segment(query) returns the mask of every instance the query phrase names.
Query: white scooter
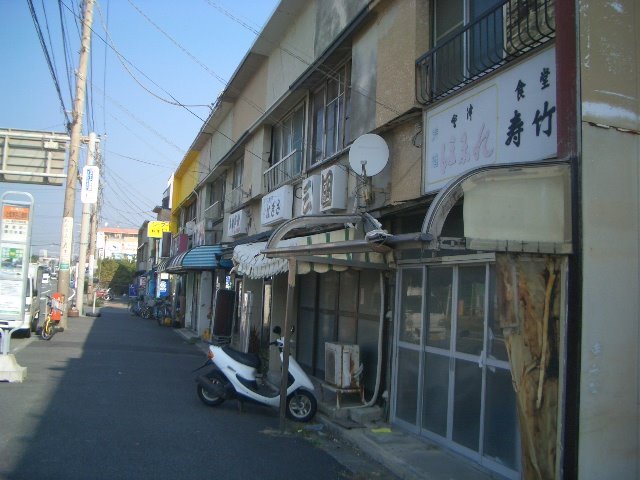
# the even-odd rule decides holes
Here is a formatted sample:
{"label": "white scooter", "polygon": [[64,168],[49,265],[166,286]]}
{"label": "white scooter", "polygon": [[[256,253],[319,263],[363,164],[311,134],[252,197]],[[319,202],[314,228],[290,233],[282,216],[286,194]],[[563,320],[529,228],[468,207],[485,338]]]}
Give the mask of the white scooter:
{"label": "white scooter", "polygon": [[[260,366],[260,359],[257,355],[240,352],[227,345],[223,346],[210,345],[208,352],[208,361],[196,371],[209,366],[209,371],[196,377],[197,387],[197,393],[202,402],[209,406],[217,406],[223,403],[226,399],[237,398],[241,401],[248,400],[278,408],[280,403],[280,393],[279,389],[267,382],[257,379],[256,373]],[[297,362],[290,355],[286,408],[287,416],[295,421],[308,422],[313,418],[317,409],[317,401],[315,397],[313,384]],[[280,362],[283,362],[283,351],[285,339],[281,336],[269,344],[278,346]],[[277,335],[281,335],[281,328],[277,326],[272,331]]]}

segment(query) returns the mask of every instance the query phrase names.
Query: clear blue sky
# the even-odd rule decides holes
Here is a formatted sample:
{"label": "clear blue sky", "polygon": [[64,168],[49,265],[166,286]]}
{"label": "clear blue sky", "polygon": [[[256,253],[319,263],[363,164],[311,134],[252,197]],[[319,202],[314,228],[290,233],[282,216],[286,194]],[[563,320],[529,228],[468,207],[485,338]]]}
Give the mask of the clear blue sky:
{"label": "clear blue sky", "polygon": [[[279,0],[99,0],[95,4],[88,90],[87,110],[83,120],[83,132],[95,131],[101,138],[105,169],[101,174],[104,190],[104,202],[101,213],[101,226],[138,228],[144,220],[153,219],[152,207],[159,205],[170,175],[179,164],[210,111],[207,105],[211,105],[225,86],[221,79],[228,80],[257,37],[254,31],[260,31],[277,6]],[[0,48],[3,70],[0,80],[0,128],[65,132],[65,116],[36,31],[27,0],[0,0]],[[55,69],[66,110],[71,111],[80,41],[79,0],[32,0]],[[36,199],[31,253],[37,254],[43,248],[56,255],[59,250],[64,188],[7,183],[0,183],[0,195],[7,190],[29,191]],[[60,11],[64,20],[69,70],[65,65]],[[81,207],[78,202],[75,211],[75,236],[79,230]],[[122,56],[130,73],[124,68],[113,48],[106,45],[107,40]],[[202,105],[186,108],[169,104],[158,98],[187,105]],[[153,92],[149,94],[137,81]]]}

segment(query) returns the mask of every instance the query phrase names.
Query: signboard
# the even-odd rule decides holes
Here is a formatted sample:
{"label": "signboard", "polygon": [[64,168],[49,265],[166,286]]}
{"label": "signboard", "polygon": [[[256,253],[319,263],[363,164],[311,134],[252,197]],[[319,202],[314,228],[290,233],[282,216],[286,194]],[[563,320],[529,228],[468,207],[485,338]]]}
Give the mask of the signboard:
{"label": "signboard", "polygon": [[314,215],[319,213],[320,209],[320,175],[313,175],[304,179],[302,183],[302,208],[301,215]]}
{"label": "signboard", "polygon": [[2,240],[9,242],[19,242],[23,243],[27,240],[29,217],[29,207],[3,204],[2,207]]}
{"label": "signboard", "polygon": [[82,175],[81,198],[82,203],[94,204],[97,203],[99,182],[99,167],[95,166],[84,166]]}
{"label": "signboard", "polygon": [[66,153],[70,138],[68,134],[51,132],[8,129],[0,129],[0,158],[2,158],[2,164],[0,168],[0,181],[16,183],[25,183],[55,185],[59,186],[63,184],[66,175],[64,171]]}
{"label": "signboard", "polygon": [[320,210],[323,212],[328,211],[346,209],[347,173],[345,169],[337,165],[335,165],[321,171]]}
{"label": "signboard", "polygon": [[168,279],[162,279],[158,281],[157,297],[159,298],[163,298],[168,296],[169,295],[170,287],[170,280]]}
{"label": "signboard", "polygon": [[473,168],[491,164],[536,161],[556,156],[556,99],[555,50],[550,48],[456,97],[426,112],[425,144],[424,193],[430,193],[443,187],[448,181]]}
{"label": "signboard", "polygon": [[228,222],[228,235],[233,237],[234,236],[242,235],[248,233],[249,218],[247,212],[244,210],[240,210],[229,215]]}
{"label": "signboard", "polygon": [[170,226],[170,222],[156,221],[152,221],[148,223],[147,230],[147,236],[150,238],[162,238],[164,232],[169,232]]}
{"label": "signboard", "polygon": [[268,194],[262,198],[261,220],[263,226],[273,225],[292,218],[293,202],[293,186],[289,185],[286,185]]}
{"label": "signboard", "polygon": [[[21,326],[24,320],[25,297],[28,275],[28,267],[30,251],[33,198],[29,193],[9,191],[3,194],[1,202],[0,235],[0,318],[3,322],[3,326],[11,328]],[[20,196],[27,197],[29,201],[17,200]]]}

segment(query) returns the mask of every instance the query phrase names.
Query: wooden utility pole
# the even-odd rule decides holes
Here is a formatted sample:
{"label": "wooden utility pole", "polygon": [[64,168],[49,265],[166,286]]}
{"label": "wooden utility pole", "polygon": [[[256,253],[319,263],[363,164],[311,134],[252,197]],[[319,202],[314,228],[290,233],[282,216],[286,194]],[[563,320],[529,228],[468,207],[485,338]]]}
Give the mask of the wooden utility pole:
{"label": "wooden utility pole", "polygon": [[[70,287],[70,268],[72,253],[76,183],[78,179],[78,162],[82,131],[82,121],[85,103],[86,75],[91,43],[91,28],[93,17],[93,7],[96,0],[85,0],[84,9],[79,66],[76,75],[76,87],[72,119],[70,143],[70,151],[67,168],[67,177],[64,200],[58,283],[58,291],[63,294],[68,303]],[[63,309],[63,313],[60,326],[67,328],[68,321],[67,316],[68,307]]]}

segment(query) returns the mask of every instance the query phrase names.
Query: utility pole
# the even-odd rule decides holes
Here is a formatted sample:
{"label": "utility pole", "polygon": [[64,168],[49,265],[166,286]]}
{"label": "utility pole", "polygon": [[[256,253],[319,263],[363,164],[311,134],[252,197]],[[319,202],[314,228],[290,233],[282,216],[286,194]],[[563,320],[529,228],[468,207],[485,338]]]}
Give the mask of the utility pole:
{"label": "utility pole", "polygon": [[[77,283],[77,301],[76,301],[78,312],[80,316],[84,315],[84,304],[85,290],[84,286],[85,278],[85,266],[87,259],[87,252],[89,243],[91,210],[93,209],[93,203],[83,203],[80,238]],[[85,165],[90,166],[95,165],[96,147],[96,133],[89,133],[87,160]]]}
{"label": "utility pole", "polygon": [[70,143],[70,151],[67,169],[67,177],[64,202],[61,238],[60,261],[58,284],[58,291],[64,295],[65,301],[61,322],[62,327],[67,328],[68,320],[66,302],[69,298],[70,282],[70,268],[72,249],[76,183],[78,179],[78,162],[82,130],[82,121],[84,110],[86,83],[86,76],[91,40],[91,28],[93,17],[93,8],[95,0],[85,0],[79,65],[76,77],[76,87],[72,119]]}

